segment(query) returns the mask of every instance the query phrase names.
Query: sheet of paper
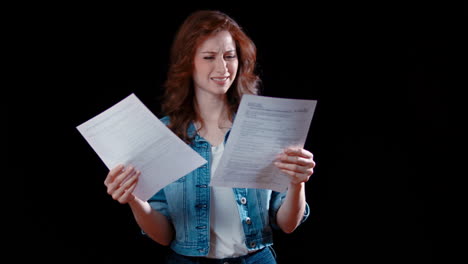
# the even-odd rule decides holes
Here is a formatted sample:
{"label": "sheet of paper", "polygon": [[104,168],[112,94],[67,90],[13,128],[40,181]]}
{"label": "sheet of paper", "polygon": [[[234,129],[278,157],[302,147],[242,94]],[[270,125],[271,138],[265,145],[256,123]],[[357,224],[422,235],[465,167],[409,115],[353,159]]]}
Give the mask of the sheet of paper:
{"label": "sheet of paper", "polygon": [[282,192],[287,189],[289,181],[288,176],[280,171],[273,163],[277,155],[283,152],[286,147],[293,146],[304,146],[317,101],[311,100],[279,98],[251,95],[244,95],[242,99],[223,154],[217,169],[211,181],[211,186],[269,189]]}
{"label": "sheet of paper", "polygon": [[80,125],[77,128],[82,135],[109,169],[119,164],[132,165],[142,172],[134,192],[134,195],[145,201],[168,184],[176,180],[202,165],[207,161],[180,139],[149,110],[135,95],[132,94],[100,114]]}

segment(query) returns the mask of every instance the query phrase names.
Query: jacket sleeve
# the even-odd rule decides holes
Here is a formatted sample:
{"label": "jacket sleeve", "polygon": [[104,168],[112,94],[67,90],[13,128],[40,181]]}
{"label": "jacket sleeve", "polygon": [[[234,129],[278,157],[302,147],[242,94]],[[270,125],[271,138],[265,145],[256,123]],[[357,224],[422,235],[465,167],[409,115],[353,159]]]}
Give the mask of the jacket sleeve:
{"label": "jacket sleeve", "polygon": [[161,213],[167,217],[170,222],[171,220],[171,218],[169,213],[167,201],[164,189],[162,189],[158,192],[148,200],[148,202],[153,209],[156,210]]}
{"label": "jacket sleeve", "polygon": [[[277,230],[279,230],[280,229],[277,223],[276,218],[279,209],[283,203],[285,198],[286,198],[286,192],[281,192],[272,191],[270,202],[270,208],[269,212],[271,227]],[[308,203],[306,203],[306,207],[305,208],[303,217],[301,221],[301,224],[306,221],[310,214],[310,209]]]}

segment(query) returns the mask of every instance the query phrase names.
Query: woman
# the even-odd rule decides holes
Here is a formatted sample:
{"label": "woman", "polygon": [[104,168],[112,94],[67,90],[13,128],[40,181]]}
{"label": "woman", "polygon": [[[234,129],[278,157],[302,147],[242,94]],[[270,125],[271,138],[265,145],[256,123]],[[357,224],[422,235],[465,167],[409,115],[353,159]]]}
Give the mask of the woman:
{"label": "woman", "polygon": [[165,187],[147,201],[140,200],[132,194],[141,172],[131,166],[120,165],[110,170],[105,181],[109,194],[120,203],[129,205],[139,226],[153,240],[163,245],[170,245],[172,252],[167,258],[167,263],[220,263],[232,261],[242,263],[276,263],[272,249],[272,228],[278,228],[287,233],[291,232],[309,216],[309,210],[305,198],[305,183],[313,173],[314,163],[312,153],[302,148],[287,148],[274,164],[291,178],[287,193],[283,193],[262,189],[253,189],[210,187],[209,183],[220,158],[238,107],[243,94],[258,94],[259,77],[254,73],[256,58],[256,46],[232,18],[218,11],[197,11],[190,15],[181,26],[173,43],[163,109],[166,115],[162,120],[176,134],[209,162]]}

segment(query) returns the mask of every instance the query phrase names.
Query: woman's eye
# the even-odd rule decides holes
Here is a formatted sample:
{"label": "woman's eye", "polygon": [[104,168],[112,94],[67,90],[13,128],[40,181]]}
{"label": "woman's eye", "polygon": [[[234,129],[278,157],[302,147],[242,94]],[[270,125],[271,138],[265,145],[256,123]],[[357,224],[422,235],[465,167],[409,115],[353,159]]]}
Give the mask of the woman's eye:
{"label": "woman's eye", "polygon": [[224,57],[227,59],[231,59],[229,60],[234,59],[236,58],[236,55],[228,55]]}
{"label": "woman's eye", "polygon": [[212,56],[207,56],[203,58],[206,60],[211,60],[215,58]]}

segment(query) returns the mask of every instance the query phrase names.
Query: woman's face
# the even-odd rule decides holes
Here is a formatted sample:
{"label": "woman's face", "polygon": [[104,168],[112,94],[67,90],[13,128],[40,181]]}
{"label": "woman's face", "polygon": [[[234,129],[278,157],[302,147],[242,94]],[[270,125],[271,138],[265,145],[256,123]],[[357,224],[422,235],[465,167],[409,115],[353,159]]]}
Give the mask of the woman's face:
{"label": "woman's face", "polygon": [[194,61],[194,69],[193,76],[195,92],[199,96],[211,94],[212,95],[224,95],[232,84],[236,77],[238,66],[238,60],[236,52],[236,45],[234,40],[228,31],[221,31],[206,39],[196,50]]}

